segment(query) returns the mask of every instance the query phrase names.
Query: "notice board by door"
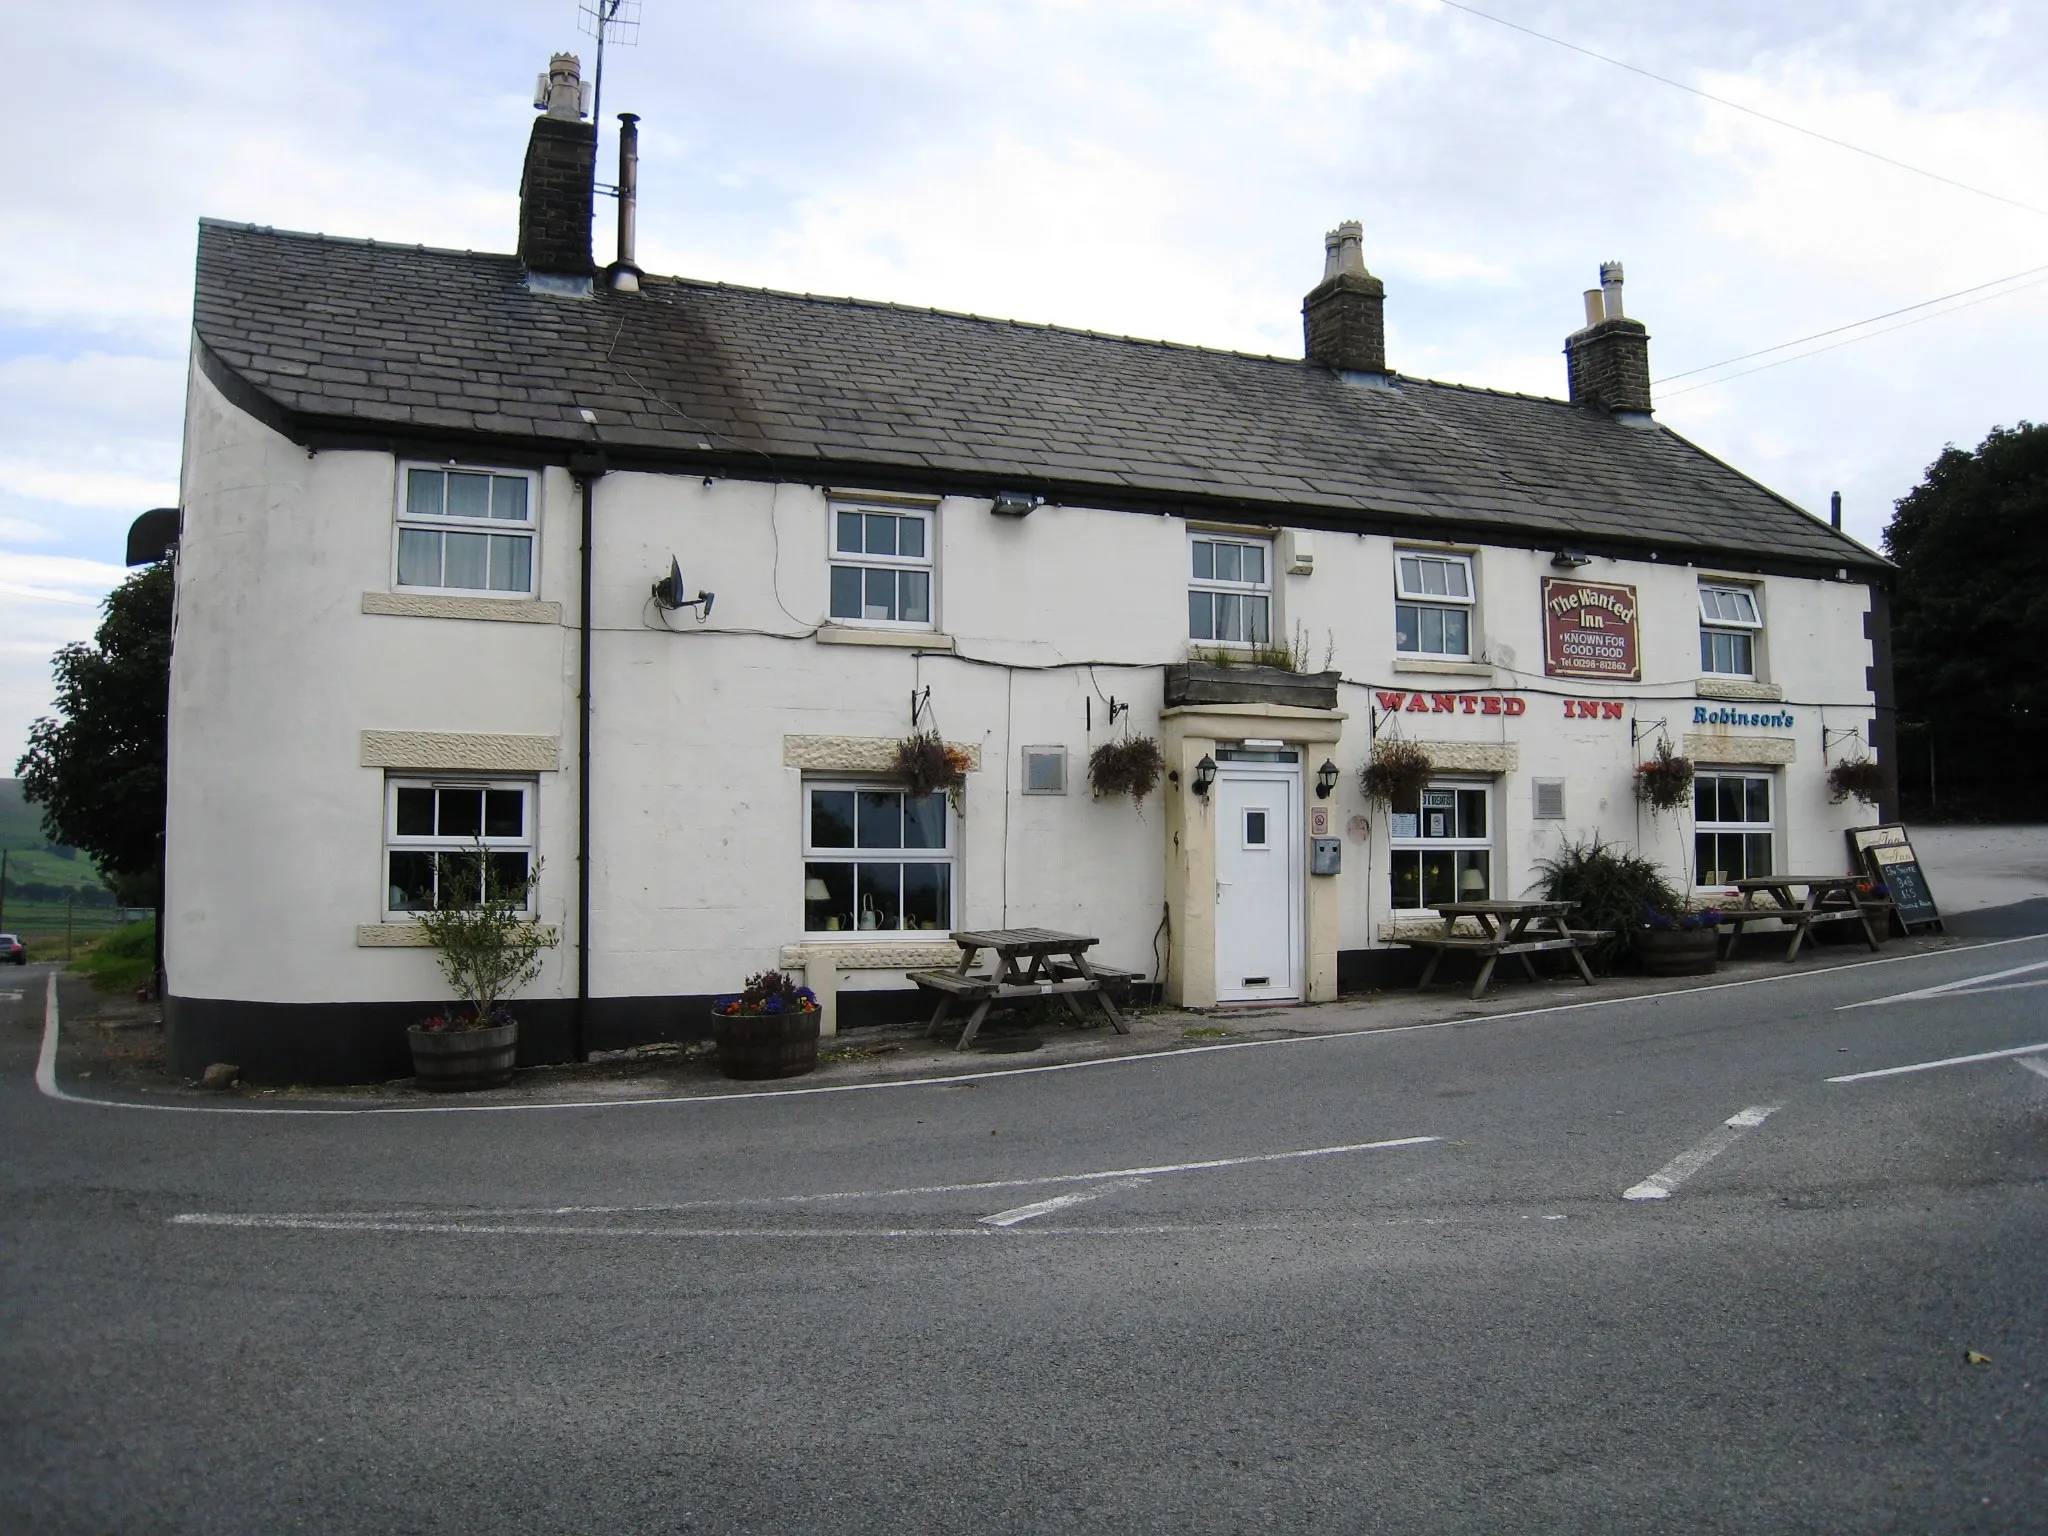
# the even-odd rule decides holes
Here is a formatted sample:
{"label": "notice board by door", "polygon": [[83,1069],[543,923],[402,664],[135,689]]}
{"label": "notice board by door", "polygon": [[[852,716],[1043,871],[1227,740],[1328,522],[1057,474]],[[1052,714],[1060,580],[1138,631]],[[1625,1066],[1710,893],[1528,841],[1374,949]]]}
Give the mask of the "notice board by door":
{"label": "notice board by door", "polygon": [[1853,864],[1870,878],[1885,885],[1899,923],[1908,934],[1918,927],[1930,927],[1946,931],[1925,875],[1903,824],[1885,824],[1874,827],[1852,828],[1847,833]]}

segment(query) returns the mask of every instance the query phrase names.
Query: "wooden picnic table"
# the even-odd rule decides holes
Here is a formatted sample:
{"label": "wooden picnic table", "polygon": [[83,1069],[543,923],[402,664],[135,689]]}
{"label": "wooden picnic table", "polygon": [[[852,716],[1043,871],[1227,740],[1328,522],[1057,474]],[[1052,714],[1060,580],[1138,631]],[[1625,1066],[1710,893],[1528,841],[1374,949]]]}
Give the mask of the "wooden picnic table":
{"label": "wooden picnic table", "polygon": [[[1595,984],[1581,947],[1609,936],[1607,931],[1571,929],[1566,918],[1576,903],[1545,901],[1476,901],[1438,904],[1435,910],[1445,923],[1442,934],[1399,938],[1398,943],[1433,950],[1416,990],[1427,989],[1446,953],[1472,953],[1483,958],[1471,995],[1475,1000],[1484,994],[1500,956],[1514,955],[1532,981],[1538,977],[1529,955],[1544,951],[1562,951],[1569,955],[1586,985]],[[1469,917],[1477,923],[1480,933],[1457,933],[1457,920]]]}
{"label": "wooden picnic table", "polygon": [[[1858,900],[1857,886],[1867,883],[1867,876],[1851,875],[1779,875],[1744,878],[1731,883],[1742,896],[1742,906],[1722,912],[1720,924],[1728,930],[1722,957],[1730,960],[1747,927],[1774,920],[1791,928],[1792,937],[1784,957],[1788,962],[1796,957],[1814,925],[1835,922],[1857,922],[1871,951],[1879,950],[1879,940],[1870,920],[1872,915],[1886,912],[1889,902],[1883,898]],[[1804,889],[1804,897],[1794,896],[1797,889]]]}
{"label": "wooden picnic table", "polygon": [[[1129,973],[1093,966],[1085,952],[1099,942],[1095,937],[1034,928],[952,932],[962,954],[955,969],[914,971],[907,975],[921,989],[937,992],[940,999],[927,1034],[936,1034],[957,1001],[975,1004],[956,1049],[969,1047],[990,1008],[1000,1001],[1057,996],[1077,1018],[1084,1018],[1079,999],[1092,996],[1118,1034],[1130,1032],[1103,985],[1106,980],[1133,979]],[[983,950],[995,955],[992,974],[972,974],[975,962]]]}

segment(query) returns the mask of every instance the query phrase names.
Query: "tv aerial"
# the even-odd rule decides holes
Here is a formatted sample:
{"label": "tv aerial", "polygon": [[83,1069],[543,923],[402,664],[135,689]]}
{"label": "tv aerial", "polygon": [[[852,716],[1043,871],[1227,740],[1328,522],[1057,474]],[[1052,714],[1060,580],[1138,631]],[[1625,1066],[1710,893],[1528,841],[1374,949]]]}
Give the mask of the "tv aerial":
{"label": "tv aerial", "polygon": [[636,46],[640,24],[641,0],[579,0],[579,29],[596,39],[597,47],[593,75],[593,95],[591,122],[600,125],[605,51],[608,42],[624,46]]}

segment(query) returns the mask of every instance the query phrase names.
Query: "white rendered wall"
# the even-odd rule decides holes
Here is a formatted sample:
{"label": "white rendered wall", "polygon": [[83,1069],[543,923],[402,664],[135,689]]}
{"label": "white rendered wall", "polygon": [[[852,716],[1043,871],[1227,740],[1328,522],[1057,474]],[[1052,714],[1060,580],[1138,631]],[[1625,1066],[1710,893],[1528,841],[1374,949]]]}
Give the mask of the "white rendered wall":
{"label": "white rendered wall", "polygon": [[[1104,962],[1150,974],[1165,890],[1164,804],[1092,801],[1086,789],[1086,753],[1109,736],[1106,697],[1131,703],[1130,729],[1158,736],[1162,665],[1186,658],[1187,524],[1165,516],[1044,506],[1021,520],[992,517],[986,499],[946,498],[935,510],[936,620],[954,653],[823,643],[809,635],[827,616],[828,493],[817,487],[616,471],[596,484],[592,976],[596,996],[695,995],[729,990],[802,937],[801,773],[783,765],[784,735],[901,737],[912,691],[929,685],[933,719],[949,740],[981,746],[958,829],[956,920],[971,926],[1052,926],[1097,934]],[[561,769],[540,775],[541,913],[574,939],[577,494],[565,470],[546,471],[539,498],[540,597],[562,604],[561,626],[363,614],[362,593],[390,591],[395,459],[372,452],[305,452],[237,411],[195,372],[190,390],[171,743],[169,969],[178,995],[277,1001],[405,1000],[441,990],[428,951],[357,948],[356,927],[381,920],[383,771],[359,767],[363,729],[559,735]],[[1547,552],[1481,548],[1475,651],[1492,662],[1487,675],[1397,672],[1393,640],[1393,540],[1319,532],[1312,575],[1276,578],[1276,632],[1305,629],[1312,670],[1328,650],[1347,681],[1332,829],[1345,835],[1338,946],[1370,947],[1387,919],[1386,820],[1357,795],[1377,689],[1522,696],[1524,715],[1401,714],[1404,733],[1449,742],[1515,744],[1520,763],[1496,788],[1495,894],[1519,894],[1563,834],[1641,846],[1681,876],[1689,861],[1690,819],[1642,814],[1632,796],[1630,722],[1666,721],[1675,747],[1694,726],[1699,572],[1658,562],[1593,562],[1576,576],[1638,587],[1644,684],[1617,687],[1544,678],[1540,581],[1553,572]],[[1761,581],[1768,626],[1764,678],[1781,686],[1796,738],[1797,761],[1782,769],[1781,863],[1817,871],[1843,867],[1842,829],[1872,816],[1825,800],[1820,729],[1867,724],[1865,588],[1845,582],[1771,577]],[[654,611],[648,588],[674,555],[689,587],[718,593],[710,623]],[[1020,794],[1020,748],[1064,744],[1071,758],[1066,797]],[[1566,779],[1568,821],[1532,821],[1530,779]],[[1566,720],[1563,698],[1625,698],[1623,720]],[[563,945],[531,995],[574,995],[573,949]],[[852,972],[846,985],[901,985],[898,975]]]}

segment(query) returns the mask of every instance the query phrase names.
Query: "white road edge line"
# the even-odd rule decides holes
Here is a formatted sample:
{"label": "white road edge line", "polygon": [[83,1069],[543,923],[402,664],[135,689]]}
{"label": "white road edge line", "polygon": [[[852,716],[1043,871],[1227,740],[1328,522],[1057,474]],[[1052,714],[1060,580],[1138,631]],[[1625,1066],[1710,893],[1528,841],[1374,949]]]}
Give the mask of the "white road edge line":
{"label": "white road edge line", "polygon": [[1761,1126],[1781,1105],[1749,1107],[1731,1116],[1707,1138],[1681,1154],[1648,1178],[1624,1191],[1621,1198],[1630,1202],[1662,1201],[1668,1199],[1678,1186],[1751,1131]]}
{"label": "white road edge line", "polygon": [[[551,1216],[654,1215],[706,1209],[723,1209],[992,1191],[1108,1181],[1142,1182],[1151,1177],[1433,1144],[1443,1139],[1435,1136],[1417,1136],[1185,1163],[1008,1179],[875,1190],[725,1199],[624,1206],[478,1207],[465,1210],[466,1217],[534,1218]],[[416,1209],[359,1212],[271,1213],[264,1220],[348,1223],[431,1220],[447,1213]],[[212,1219],[203,1212],[171,1217],[172,1223],[203,1224]]]}
{"label": "white road edge line", "polygon": [[[1847,971],[1948,956],[1983,949],[2048,940],[2048,933],[1993,940],[1956,948],[1852,960],[1811,970],[1793,971],[1669,991],[1598,999],[1402,1026],[1369,1028],[1185,1047],[1133,1055],[879,1082],[835,1084],[718,1094],[654,1096],[640,1099],[580,1100],[555,1102],[311,1107],[165,1104],[70,1094],[38,1075],[38,1085],[47,1096],[69,1103],[98,1108],[174,1113],[336,1118],[369,1115],[416,1115],[634,1109],[676,1105],[717,1104],[937,1086],[1097,1068],[1148,1065],[1222,1052],[1314,1044],[1508,1022],[1560,1013],[1694,996],[1717,991],[1815,979]],[[53,1013],[46,1027],[55,1029]]]}
{"label": "white road edge line", "polygon": [[2023,1056],[2016,1059],[2016,1065],[2044,1078],[2048,1078],[2048,1065],[2035,1056]]}
{"label": "white road edge line", "polygon": [[1088,1191],[1063,1195],[979,1218],[978,1224],[989,1227],[1006,1228],[1064,1209],[1100,1198],[1118,1189],[1137,1187],[1150,1181],[1142,1178],[1131,1178],[1100,1185]]}
{"label": "white road edge line", "polygon": [[1991,987],[1984,984],[2004,981],[2010,977],[2048,969],[2048,961],[2043,961],[1925,988],[1839,1006],[1833,1011],[1843,1011],[1941,997],[1954,994],[1974,995],[1977,991],[2001,991],[2048,984],[2048,978],[2004,987]]}
{"label": "white road edge line", "polygon": [[2035,1044],[1837,1076],[1826,1079],[1828,1083],[1839,1084],[1854,1083],[1983,1062],[2023,1057],[2048,1050],[2048,1041]]}
{"label": "white road edge line", "polygon": [[44,1029],[39,1051],[35,1077],[37,1087],[46,1096],[58,1099],[69,1098],[56,1085],[55,1071],[60,1030],[57,973],[53,970],[47,974],[47,985]]}

